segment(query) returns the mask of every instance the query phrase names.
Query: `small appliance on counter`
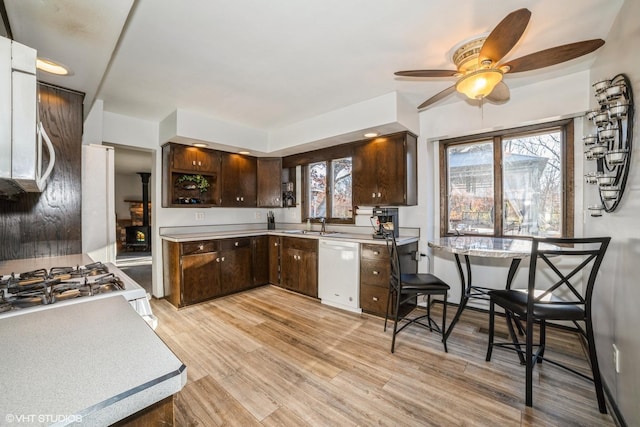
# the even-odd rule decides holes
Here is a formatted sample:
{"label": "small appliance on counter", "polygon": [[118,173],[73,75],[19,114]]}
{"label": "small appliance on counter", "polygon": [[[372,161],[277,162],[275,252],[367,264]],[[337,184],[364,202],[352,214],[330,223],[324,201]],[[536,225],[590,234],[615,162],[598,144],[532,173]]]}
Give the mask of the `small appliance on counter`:
{"label": "small appliance on counter", "polygon": [[375,230],[372,238],[379,239],[385,239],[385,232],[392,232],[396,238],[399,237],[398,214],[398,208],[387,208],[375,207],[372,212],[371,220]]}

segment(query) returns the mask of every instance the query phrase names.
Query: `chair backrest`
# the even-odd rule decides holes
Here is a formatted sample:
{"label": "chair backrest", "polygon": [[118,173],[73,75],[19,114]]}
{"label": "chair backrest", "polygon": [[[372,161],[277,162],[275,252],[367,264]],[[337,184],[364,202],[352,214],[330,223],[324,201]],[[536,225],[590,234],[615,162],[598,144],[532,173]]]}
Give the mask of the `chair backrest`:
{"label": "chair backrest", "polygon": [[392,285],[398,290],[401,285],[401,271],[399,255],[396,240],[393,231],[389,232],[384,233],[389,254],[390,258],[390,280]]}
{"label": "chair backrest", "polygon": [[[530,264],[528,288],[528,311],[532,312],[534,304],[548,303],[546,304],[582,305],[586,315],[590,312],[592,294],[597,273],[600,267],[611,238],[606,236],[598,238],[533,238]],[[538,264],[548,268],[550,272],[542,274]],[[567,264],[568,259],[573,261],[568,268],[558,264]],[[579,288],[578,283],[584,285]]]}

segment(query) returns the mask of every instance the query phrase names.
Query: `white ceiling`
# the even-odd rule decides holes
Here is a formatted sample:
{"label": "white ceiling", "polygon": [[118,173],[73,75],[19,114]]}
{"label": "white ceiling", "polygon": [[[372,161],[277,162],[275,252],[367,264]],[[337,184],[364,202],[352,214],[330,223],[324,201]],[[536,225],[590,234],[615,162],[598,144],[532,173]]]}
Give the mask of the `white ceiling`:
{"label": "white ceiling", "polygon": [[[393,76],[394,71],[410,69],[453,69],[450,57],[452,48],[461,41],[488,32],[508,13],[524,6],[532,11],[532,18],[522,40],[505,59],[513,59],[539,50],[586,39],[601,38],[605,40],[624,0],[456,0],[234,0],[4,0],[15,40],[36,48],[40,55],[59,60],[72,68],[75,75],[63,78],[40,75],[39,79],[86,93],[85,115],[95,98],[104,99],[104,110],[157,122],[178,108],[198,112],[224,120],[267,131],[394,91],[398,92],[415,106],[454,82],[453,78],[429,79],[404,79]],[[546,69],[505,76],[505,82],[512,88],[588,68],[597,53]]]}

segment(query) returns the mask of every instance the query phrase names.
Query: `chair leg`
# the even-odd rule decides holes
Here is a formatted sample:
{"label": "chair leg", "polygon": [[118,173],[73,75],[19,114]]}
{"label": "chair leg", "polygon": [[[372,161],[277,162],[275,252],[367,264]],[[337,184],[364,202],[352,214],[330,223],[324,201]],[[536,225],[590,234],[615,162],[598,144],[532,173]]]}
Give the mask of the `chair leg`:
{"label": "chair leg", "polygon": [[392,339],[391,353],[394,353],[396,336],[399,317],[400,305],[400,301],[401,297],[400,292],[396,291],[394,292],[395,296],[395,306],[394,321],[394,325]]}
{"label": "chair leg", "polygon": [[595,344],[594,337],[593,327],[590,316],[585,320],[586,332],[587,337],[590,362],[592,370],[592,374],[600,413],[605,414],[607,413],[606,405],[602,382],[600,373]]}
{"label": "chair leg", "polygon": [[533,372],[533,328],[534,322],[532,316],[528,314],[526,325],[526,383],[525,402],[527,407],[532,407],[532,394]]}
{"label": "chair leg", "polygon": [[514,328],[513,324],[519,325],[520,336],[524,334],[518,317],[514,315],[506,309],[505,316],[507,325],[511,339],[515,349],[517,350],[517,354],[521,365],[525,365],[525,359],[522,353],[522,348],[519,341]]}
{"label": "chair leg", "polygon": [[546,347],[546,323],[544,319],[540,319],[540,349],[538,357],[536,361],[539,364],[543,362],[543,358]]}
{"label": "chair leg", "polygon": [[427,295],[427,320],[429,328],[429,331],[432,332],[433,330],[432,326],[431,313],[431,294]]}
{"label": "chair leg", "polygon": [[387,305],[386,310],[384,327],[383,331],[386,332],[387,326],[387,321],[389,317],[389,312],[390,306],[392,299],[392,289],[390,285],[389,288],[387,301]]}
{"label": "chair leg", "polygon": [[489,308],[489,332],[488,341],[487,352],[485,360],[490,362],[492,353],[494,338],[494,319],[495,309],[493,301],[490,301]]}
{"label": "chair leg", "polygon": [[445,292],[444,296],[443,307],[442,328],[441,326],[442,336],[442,340],[444,347],[445,353],[447,353],[448,352],[446,340],[446,321],[447,299],[447,295]]}

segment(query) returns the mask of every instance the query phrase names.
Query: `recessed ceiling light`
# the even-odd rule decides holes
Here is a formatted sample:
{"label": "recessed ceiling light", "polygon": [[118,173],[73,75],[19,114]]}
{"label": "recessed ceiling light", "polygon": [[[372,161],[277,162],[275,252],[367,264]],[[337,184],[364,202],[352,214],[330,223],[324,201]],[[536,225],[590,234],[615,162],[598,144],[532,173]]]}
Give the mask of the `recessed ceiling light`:
{"label": "recessed ceiling light", "polygon": [[369,138],[373,138],[378,136],[379,134],[375,132],[369,132],[364,134],[364,137]]}
{"label": "recessed ceiling light", "polygon": [[61,63],[51,60],[47,58],[37,58],[36,65],[37,69],[52,74],[62,76],[68,76],[73,74],[68,67]]}
{"label": "recessed ceiling light", "polygon": [[243,155],[247,155],[251,154],[250,151],[246,151],[247,150],[243,151],[239,151],[238,153]]}
{"label": "recessed ceiling light", "polygon": [[196,147],[203,148],[208,147],[208,144],[206,143],[195,143],[192,145]]}

